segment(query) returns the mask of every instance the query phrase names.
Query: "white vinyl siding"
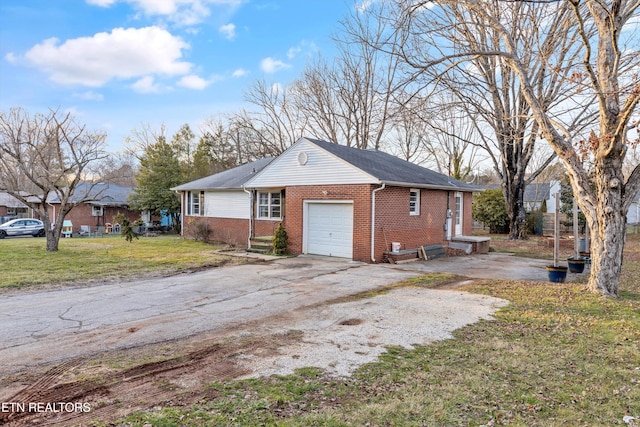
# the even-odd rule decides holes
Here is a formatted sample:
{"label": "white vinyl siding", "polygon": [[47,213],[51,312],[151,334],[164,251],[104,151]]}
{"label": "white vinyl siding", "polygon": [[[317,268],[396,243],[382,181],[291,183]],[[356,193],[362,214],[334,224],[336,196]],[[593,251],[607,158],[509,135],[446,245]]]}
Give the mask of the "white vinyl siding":
{"label": "white vinyl siding", "polygon": [[[369,183],[378,183],[377,179],[322,149],[306,141],[302,140],[285,152],[255,177],[246,183],[246,187],[260,188],[306,185],[356,184]],[[302,165],[299,156],[302,152],[306,154],[306,162]],[[304,154],[301,158],[305,158]]]}
{"label": "white vinyl siding", "polygon": [[243,191],[220,191],[216,192],[205,192],[205,211],[204,215],[208,217],[245,219],[249,219],[250,208],[250,195]]}
{"label": "white vinyl siding", "polygon": [[420,214],[420,190],[418,189],[411,189],[410,191],[409,202],[409,214],[413,216],[416,216]]}

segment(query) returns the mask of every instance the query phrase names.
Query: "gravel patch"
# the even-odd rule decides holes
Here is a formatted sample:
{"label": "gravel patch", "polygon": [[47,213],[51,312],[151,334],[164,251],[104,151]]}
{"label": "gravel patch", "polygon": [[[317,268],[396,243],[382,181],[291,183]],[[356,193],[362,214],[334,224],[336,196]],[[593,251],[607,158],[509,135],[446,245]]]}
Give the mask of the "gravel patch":
{"label": "gravel patch", "polygon": [[246,354],[240,358],[240,362],[253,372],[244,378],[275,375],[287,375],[302,367],[319,367],[334,375],[348,376],[363,364],[375,361],[387,346],[400,346],[411,349],[416,345],[426,345],[433,341],[451,338],[452,331],[482,319],[490,319],[496,310],[508,304],[507,300],[452,290],[434,290],[418,288],[400,288],[375,297],[303,310],[303,317],[289,324],[286,330],[266,328],[266,332],[274,333],[303,332],[302,340],[278,349],[277,354],[270,356]]}

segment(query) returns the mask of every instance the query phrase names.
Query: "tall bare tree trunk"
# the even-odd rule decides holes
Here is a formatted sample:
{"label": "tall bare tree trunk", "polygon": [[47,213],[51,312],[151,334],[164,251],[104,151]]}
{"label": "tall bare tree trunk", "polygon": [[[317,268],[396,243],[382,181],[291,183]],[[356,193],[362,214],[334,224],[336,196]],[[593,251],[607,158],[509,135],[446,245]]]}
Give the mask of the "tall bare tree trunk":
{"label": "tall bare tree trunk", "polygon": [[[626,235],[626,211],[623,200],[624,186],[624,180],[622,164],[622,154],[623,146],[620,142],[620,137],[598,139],[593,136],[591,142],[594,145],[610,146],[610,150],[602,151],[598,150],[594,163],[594,183],[597,196],[593,209],[583,209],[586,217],[592,216],[588,222],[591,235],[595,237],[591,239],[591,273],[588,284],[590,289],[607,296],[617,296],[623,260],[623,252]],[[602,129],[604,135],[612,135],[606,131],[607,126],[603,124]]]}

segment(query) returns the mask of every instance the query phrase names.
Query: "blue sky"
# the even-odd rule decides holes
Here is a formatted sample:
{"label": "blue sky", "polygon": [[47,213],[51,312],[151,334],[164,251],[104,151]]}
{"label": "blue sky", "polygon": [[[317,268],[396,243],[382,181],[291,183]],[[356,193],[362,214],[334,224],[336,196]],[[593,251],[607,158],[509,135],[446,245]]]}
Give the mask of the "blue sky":
{"label": "blue sky", "polygon": [[333,56],[334,46],[330,37],[340,30],[339,22],[354,4],[348,0],[1,0],[0,5],[0,111],[6,111],[12,107],[23,107],[31,113],[47,112],[50,107],[72,112],[78,121],[92,130],[105,131],[108,135],[108,151],[122,151],[123,140],[134,129],[146,124],[157,130],[164,123],[170,137],[185,122],[197,133],[199,125],[204,119],[221,114],[238,111],[244,106],[243,93],[257,79],[285,85],[300,75],[306,63],[319,52],[326,57]]}

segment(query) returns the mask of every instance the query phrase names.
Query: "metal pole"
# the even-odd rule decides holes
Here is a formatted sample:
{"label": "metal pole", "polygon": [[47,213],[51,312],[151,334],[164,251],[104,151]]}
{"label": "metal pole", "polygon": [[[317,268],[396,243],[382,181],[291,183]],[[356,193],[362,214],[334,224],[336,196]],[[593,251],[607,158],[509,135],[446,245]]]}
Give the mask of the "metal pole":
{"label": "metal pole", "polygon": [[555,210],[554,217],[555,221],[554,228],[554,267],[558,267],[559,251],[559,197],[559,193],[555,193]]}
{"label": "metal pole", "polygon": [[579,259],[580,256],[579,251],[579,234],[578,229],[579,231],[578,224],[578,207],[576,202],[574,198],[573,203],[573,223],[574,241],[574,245],[575,259]]}

